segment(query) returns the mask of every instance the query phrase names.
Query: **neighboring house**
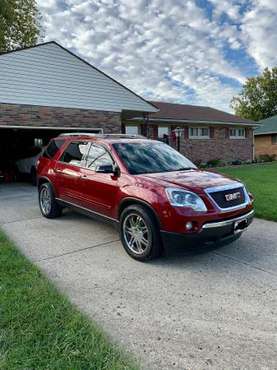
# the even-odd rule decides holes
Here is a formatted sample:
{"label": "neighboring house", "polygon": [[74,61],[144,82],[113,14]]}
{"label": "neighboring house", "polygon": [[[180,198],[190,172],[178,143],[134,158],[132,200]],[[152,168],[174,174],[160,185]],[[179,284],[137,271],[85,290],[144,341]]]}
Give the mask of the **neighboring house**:
{"label": "neighboring house", "polygon": [[260,126],[254,131],[255,139],[255,153],[256,157],[263,155],[276,155],[277,159],[277,115],[274,116],[260,121],[259,120]]}
{"label": "neighboring house", "polygon": [[25,148],[39,145],[43,145],[52,137],[64,131],[83,131],[113,133],[122,133],[122,120],[127,113],[128,117],[137,116],[143,117],[150,112],[157,112],[157,108],[127,88],[55,42],[48,42],[34,47],[17,50],[0,55],[0,166],[4,160],[6,166],[8,161],[26,157]]}
{"label": "neighboring house", "polygon": [[181,133],[180,144],[180,151],[194,162],[206,162],[210,160],[220,159],[226,162],[231,162],[236,160],[247,161],[253,160],[254,145],[253,138],[253,129],[256,125],[256,123],[222,111],[208,107],[168,103],[153,101],[152,104],[159,108],[159,111],[155,113],[150,113],[148,118],[134,117],[125,122],[126,132],[131,133],[140,133],[153,138],[168,140],[170,144],[176,147],[178,146],[178,139],[176,136],[176,128],[180,128]]}

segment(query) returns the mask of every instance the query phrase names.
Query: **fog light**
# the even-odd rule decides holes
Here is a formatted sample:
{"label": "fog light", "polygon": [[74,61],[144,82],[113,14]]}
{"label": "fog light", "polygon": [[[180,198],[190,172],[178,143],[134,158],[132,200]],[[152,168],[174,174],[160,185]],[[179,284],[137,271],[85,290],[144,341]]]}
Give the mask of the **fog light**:
{"label": "fog light", "polygon": [[192,222],[187,222],[185,225],[186,230],[190,231],[191,229],[192,231],[193,226]]}

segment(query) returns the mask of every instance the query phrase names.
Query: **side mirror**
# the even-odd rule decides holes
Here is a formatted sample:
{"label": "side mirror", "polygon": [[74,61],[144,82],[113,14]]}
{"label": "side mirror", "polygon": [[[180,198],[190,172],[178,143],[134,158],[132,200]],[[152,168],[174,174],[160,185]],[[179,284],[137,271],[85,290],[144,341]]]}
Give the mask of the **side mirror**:
{"label": "side mirror", "polygon": [[116,165],[100,165],[96,167],[95,172],[98,173],[102,173],[113,174],[117,177],[120,176],[120,170],[118,166]]}
{"label": "side mirror", "polygon": [[96,167],[95,172],[100,173],[114,173],[114,166],[112,165],[100,165]]}

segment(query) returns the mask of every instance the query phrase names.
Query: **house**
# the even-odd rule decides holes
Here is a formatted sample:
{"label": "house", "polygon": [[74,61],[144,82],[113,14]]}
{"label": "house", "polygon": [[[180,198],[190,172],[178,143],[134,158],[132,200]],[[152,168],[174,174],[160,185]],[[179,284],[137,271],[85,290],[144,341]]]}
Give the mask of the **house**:
{"label": "house", "polygon": [[[149,113],[148,118],[133,117],[125,121],[125,128],[127,133],[141,133],[152,138],[166,140],[172,145],[179,148],[181,152],[193,161],[197,163],[218,159],[228,162],[239,160],[244,161],[252,161],[254,148],[253,133],[253,129],[257,125],[255,122],[209,107],[167,103],[165,102],[152,101],[150,103],[155,105],[160,111]],[[179,132],[180,138],[177,137]]]}
{"label": "house", "polygon": [[255,139],[255,154],[257,158],[264,155],[269,155],[274,156],[275,154],[277,159],[277,115],[276,115],[260,121],[259,120],[260,126],[254,131]]}
{"label": "house", "polygon": [[143,117],[158,110],[153,104],[147,101],[71,52],[55,42],[48,42],[36,46],[0,54],[0,171],[2,166],[19,158],[30,155],[30,146],[44,145],[53,137],[64,131],[77,131],[115,133],[122,133],[122,121],[125,115]]}

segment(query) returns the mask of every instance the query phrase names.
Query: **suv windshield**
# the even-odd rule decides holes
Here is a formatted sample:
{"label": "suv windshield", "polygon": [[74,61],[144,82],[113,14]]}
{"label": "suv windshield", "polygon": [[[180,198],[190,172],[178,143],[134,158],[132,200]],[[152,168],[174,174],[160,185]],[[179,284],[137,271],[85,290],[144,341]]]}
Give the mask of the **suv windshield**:
{"label": "suv windshield", "polygon": [[127,168],[130,174],[134,174],[155,173],[177,171],[197,168],[194,164],[181,154],[171,147],[163,143],[150,141],[146,142],[126,143],[117,143],[112,145]]}

